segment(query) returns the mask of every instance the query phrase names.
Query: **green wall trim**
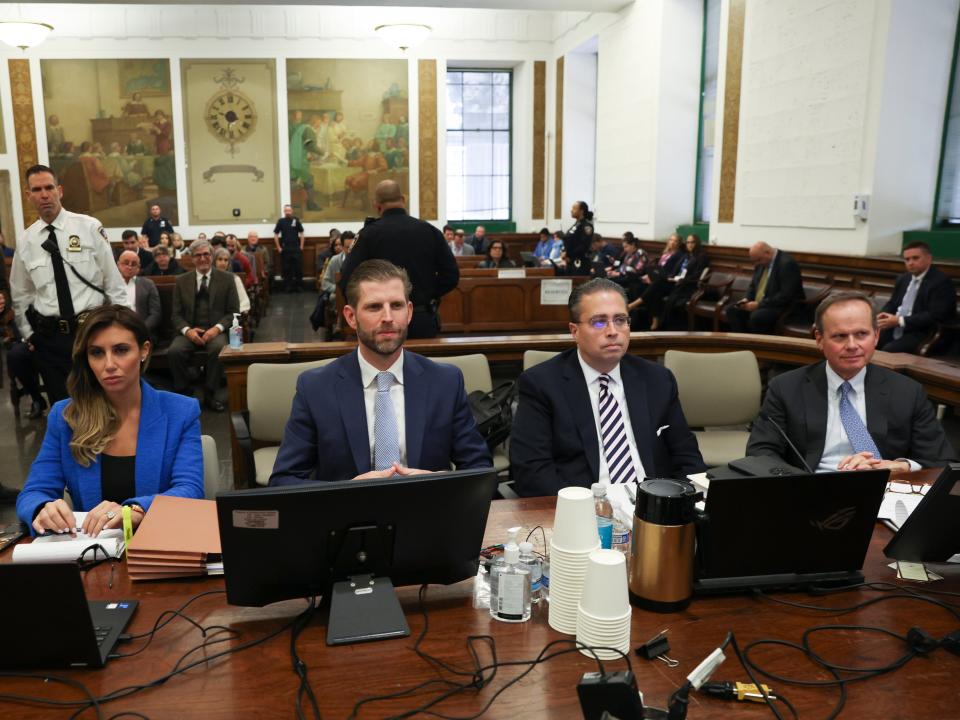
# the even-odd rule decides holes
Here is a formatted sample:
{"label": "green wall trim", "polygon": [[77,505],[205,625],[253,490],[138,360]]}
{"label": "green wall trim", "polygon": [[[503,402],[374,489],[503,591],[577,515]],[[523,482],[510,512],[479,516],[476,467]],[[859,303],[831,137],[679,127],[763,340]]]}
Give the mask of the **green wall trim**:
{"label": "green wall trim", "polygon": [[924,241],[930,246],[935,259],[944,260],[960,260],[960,231],[954,230],[938,230],[918,231],[903,231],[903,246],[914,241]]}
{"label": "green wall trim", "polygon": [[446,223],[455,229],[463,229],[467,234],[472,234],[478,225],[484,226],[485,230],[492,233],[507,232],[511,233],[516,232],[516,223],[513,221],[498,221],[453,221]]}
{"label": "green wall trim", "polygon": [[691,234],[698,236],[703,244],[705,245],[709,244],[709,235],[710,223],[694,223],[696,224],[678,225],[675,231],[683,238]]}

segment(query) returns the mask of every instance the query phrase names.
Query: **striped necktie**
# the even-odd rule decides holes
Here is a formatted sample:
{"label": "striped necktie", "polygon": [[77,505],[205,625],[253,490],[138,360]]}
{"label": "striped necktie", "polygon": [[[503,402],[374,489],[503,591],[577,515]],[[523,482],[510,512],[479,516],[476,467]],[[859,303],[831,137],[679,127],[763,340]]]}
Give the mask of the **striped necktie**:
{"label": "striped necktie", "polygon": [[619,403],[609,388],[610,376],[602,373],[599,378],[600,387],[599,400],[600,431],[611,485],[634,480],[636,475]]}

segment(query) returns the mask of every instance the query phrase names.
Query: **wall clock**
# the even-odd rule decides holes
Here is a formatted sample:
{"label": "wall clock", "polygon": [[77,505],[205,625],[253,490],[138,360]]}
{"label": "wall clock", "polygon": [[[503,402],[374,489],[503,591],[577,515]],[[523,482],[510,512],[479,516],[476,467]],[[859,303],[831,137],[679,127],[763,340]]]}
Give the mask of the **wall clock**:
{"label": "wall clock", "polygon": [[232,68],[226,68],[221,76],[213,79],[222,86],[210,98],[206,105],[204,118],[207,129],[221,142],[229,146],[227,150],[232,157],[238,152],[237,145],[248,139],[256,129],[257,121],[257,113],[253,101],[236,87],[245,80],[236,76]]}

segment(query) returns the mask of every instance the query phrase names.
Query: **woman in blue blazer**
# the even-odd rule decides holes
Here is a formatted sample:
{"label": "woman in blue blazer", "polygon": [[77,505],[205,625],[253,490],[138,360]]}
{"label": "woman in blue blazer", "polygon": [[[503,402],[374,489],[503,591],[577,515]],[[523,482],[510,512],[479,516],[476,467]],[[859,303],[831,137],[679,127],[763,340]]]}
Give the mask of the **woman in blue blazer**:
{"label": "woman in blue blazer", "polygon": [[73,348],[72,368],[68,381],[69,398],[55,403],[49,414],[43,444],[17,500],[17,515],[36,532],[68,532],[76,527],[73,513],[62,497],[67,488],[76,509],[88,512],[81,529],[91,535],[122,525],[122,505],[130,506],[133,525],[137,526],[157,493],[202,499],[204,492],[198,402],[192,398],[156,390],[141,379],[151,352],[148,329],[138,314],[124,306],[110,305],[91,311],[81,326]]}

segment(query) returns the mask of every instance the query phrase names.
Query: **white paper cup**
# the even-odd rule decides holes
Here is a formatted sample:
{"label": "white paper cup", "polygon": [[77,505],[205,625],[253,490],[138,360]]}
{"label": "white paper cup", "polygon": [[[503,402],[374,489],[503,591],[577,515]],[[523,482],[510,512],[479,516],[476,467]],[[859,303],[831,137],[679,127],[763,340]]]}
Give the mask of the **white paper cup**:
{"label": "white paper cup", "polygon": [[576,553],[593,548],[598,544],[599,538],[596,519],[593,493],[590,489],[581,487],[569,487],[559,490],[556,507],[552,543],[558,550]]}
{"label": "white paper cup", "polygon": [[577,616],[575,611],[572,615],[565,612],[552,602],[552,595],[548,616],[548,623],[551,628],[561,633],[571,635],[576,635],[577,629]]}
{"label": "white paper cup", "polygon": [[625,557],[621,552],[614,550],[599,550],[592,552],[581,592],[580,607],[588,615],[598,619],[620,619],[630,610],[627,580],[625,568]]}

